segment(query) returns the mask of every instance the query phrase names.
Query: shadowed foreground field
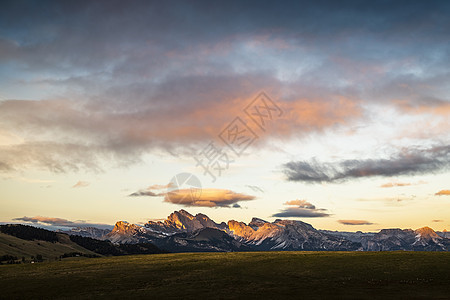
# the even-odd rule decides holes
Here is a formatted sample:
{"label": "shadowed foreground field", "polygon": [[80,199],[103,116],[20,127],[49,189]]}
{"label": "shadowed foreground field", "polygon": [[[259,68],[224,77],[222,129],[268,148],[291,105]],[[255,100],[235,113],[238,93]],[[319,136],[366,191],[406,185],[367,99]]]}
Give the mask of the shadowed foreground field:
{"label": "shadowed foreground field", "polygon": [[174,298],[187,299],[298,298],[325,298],[384,299],[388,298],[419,299],[427,298],[442,299],[450,299],[450,253],[424,252],[254,252],[250,253],[207,253],[147,255],[84,259],[37,264],[8,265],[0,266],[0,299],[22,298],[140,298],[157,299]]}

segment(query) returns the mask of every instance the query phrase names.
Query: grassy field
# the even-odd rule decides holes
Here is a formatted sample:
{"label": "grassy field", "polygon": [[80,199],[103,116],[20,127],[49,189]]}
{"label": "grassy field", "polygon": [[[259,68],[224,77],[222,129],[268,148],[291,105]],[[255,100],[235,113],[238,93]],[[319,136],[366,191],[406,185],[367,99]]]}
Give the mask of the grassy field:
{"label": "grassy field", "polygon": [[49,298],[71,298],[75,299],[92,298],[136,298],[159,299],[175,298],[182,299],[238,299],[249,298],[253,299],[288,298],[296,299],[327,298],[350,299],[450,299],[450,253],[424,252],[254,252],[250,253],[212,253],[168,254],[110,257],[62,261],[37,264],[7,265],[0,266],[0,298],[8,299]]}

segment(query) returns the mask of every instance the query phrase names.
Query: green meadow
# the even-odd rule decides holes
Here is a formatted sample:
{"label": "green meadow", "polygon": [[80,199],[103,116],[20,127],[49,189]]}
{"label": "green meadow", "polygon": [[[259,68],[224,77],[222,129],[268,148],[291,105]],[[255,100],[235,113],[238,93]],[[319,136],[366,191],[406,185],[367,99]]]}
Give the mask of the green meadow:
{"label": "green meadow", "polygon": [[117,299],[121,298],[170,299],[316,299],[330,298],[343,299],[450,299],[450,253],[434,252],[243,252],[239,253],[198,253],[145,255],[93,258],[75,258],[58,261],[32,264],[6,265],[0,266],[0,299],[29,299],[33,298],[72,299]]}

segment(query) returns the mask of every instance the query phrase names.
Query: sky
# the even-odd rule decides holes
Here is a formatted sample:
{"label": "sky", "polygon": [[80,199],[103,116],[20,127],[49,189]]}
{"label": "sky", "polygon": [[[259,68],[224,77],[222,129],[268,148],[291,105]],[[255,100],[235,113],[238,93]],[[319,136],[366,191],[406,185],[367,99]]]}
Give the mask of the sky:
{"label": "sky", "polygon": [[450,5],[448,1],[297,1],[278,3],[271,1],[80,1],[1,1],[0,18],[0,221],[52,226],[95,226],[106,228],[120,220],[138,224],[166,218],[172,211],[184,209],[193,214],[204,213],[217,222],[233,220],[249,222],[253,216],[272,221],[278,218],[301,220],[321,229],[348,231],[375,231],[385,228],[416,228],[429,226],[437,230],[450,229]]}

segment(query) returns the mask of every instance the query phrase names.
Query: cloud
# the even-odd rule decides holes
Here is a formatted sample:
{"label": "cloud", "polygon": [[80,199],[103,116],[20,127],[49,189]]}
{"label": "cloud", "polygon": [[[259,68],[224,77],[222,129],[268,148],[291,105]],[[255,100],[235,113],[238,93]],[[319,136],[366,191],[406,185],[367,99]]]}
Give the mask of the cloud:
{"label": "cloud", "polygon": [[394,182],[390,182],[388,183],[383,184],[379,187],[385,188],[396,187],[411,186],[413,184],[409,183]]}
{"label": "cloud", "polygon": [[155,184],[150,186],[145,189],[138,190],[138,191],[131,194],[128,196],[134,197],[145,196],[156,197],[160,196],[164,196],[167,194],[164,192],[157,192],[153,191],[156,190],[156,191],[170,188],[173,184],[171,181],[170,183],[165,185]]}
{"label": "cloud", "polygon": [[437,116],[441,116],[448,117],[450,114],[450,102],[443,100],[430,97],[424,98],[420,98],[413,100],[415,101],[398,100],[392,102],[399,107],[402,111],[415,114],[431,114]]}
{"label": "cloud", "polygon": [[314,210],[295,207],[291,207],[286,209],[285,209],[278,213],[273,214],[272,217],[276,217],[297,218],[307,218],[322,217],[326,217],[330,216],[330,214],[323,212],[320,211],[322,210]]}
{"label": "cloud", "polygon": [[152,185],[147,188],[149,190],[160,190],[169,188],[174,184],[171,182],[168,184],[164,185],[156,184]]}
{"label": "cloud", "polygon": [[423,184],[426,184],[426,182],[424,181],[420,181],[415,183],[407,182],[390,182],[380,185],[381,188],[401,187],[408,186]]}
{"label": "cloud", "polygon": [[230,190],[222,189],[180,189],[178,190],[174,190],[167,193],[164,198],[165,202],[187,206],[212,207],[240,207],[238,203],[242,201],[248,201],[256,199],[255,196],[239,193],[234,192]]}
{"label": "cloud", "polygon": [[[374,3],[369,10],[363,3],[342,4],[337,11],[334,1],[325,1],[319,4],[299,2],[281,6],[268,2],[245,2],[236,4],[195,2],[173,5],[163,2],[138,2],[109,6],[103,3],[83,2],[74,7],[66,2],[44,2],[45,12],[34,2],[18,3],[11,1],[2,6],[0,13],[0,27],[3,33],[0,39],[0,52],[8,70],[8,80],[0,81],[1,98],[6,100],[0,102],[0,128],[9,134],[8,145],[0,146],[0,172],[19,172],[26,169],[44,169],[53,172],[69,172],[82,170],[103,171],[104,162],[125,166],[138,163],[146,153],[163,149],[174,152],[190,151],[219,133],[222,127],[238,115],[254,95],[263,90],[279,102],[285,113],[283,119],[275,123],[272,132],[260,136],[261,143],[273,138],[304,137],[371,119],[367,104],[387,102],[411,114],[448,116],[448,101],[419,102],[419,99],[448,99],[448,68],[449,5],[444,2],[422,3]],[[443,138],[432,135],[426,139]]]}
{"label": "cloud", "polygon": [[114,227],[108,224],[92,223],[88,223],[85,221],[71,221],[66,219],[49,217],[35,216],[37,217],[29,217],[24,216],[24,217],[12,219],[16,221],[21,221],[38,225],[48,226],[61,227],[71,227],[69,228],[78,227],[95,227],[105,229],[111,229]]}
{"label": "cloud", "polygon": [[[20,144],[0,147],[0,158],[8,162],[9,171],[13,172],[17,172],[21,170],[34,168],[49,171],[54,173],[77,172],[81,170],[87,170],[96,173],[105,171],[99,162],[106,157],[103,155],[110,152],[107,147],[99,145],[67,142],[57,141],[28,141]],[[138,158],[129,156],[123,153],[117,153],[114,155],[118,160],[108,160],[114,162],[115,166],[125,166],[138,161]]]}
{"label": "cloud", "polygon": [[416,199],[416,195],[407,195],[403,193],[396,196],[385,197],[365,198],[358,198],[357,201],[362,201],[367,202],[365,201],[383,202],[386,204],[391,205],[395,205],[406,204],[406,202],[415,200]]}
{"label": "cloud", "polygon": [[392,156],[388,159],[380,159],[346,160],[334,163],[320,163],[316,161],[293,161],[283,165],[283,170],[288,180],[312,183],[329,182],[341,182],[351,179],[378,176],[390,177],[390,176],[422,174],[433,173],[447,169],[450,165],[450,146],[437,146],[427,149],[418,149],[414,148],[405,150]]}
{"label": "cloud", "polygon": [[309,202],[305,200],[300,200],[296,199],[298,200],[293,200],[285,202],[284,205],[298,206],[300,208],[313,209],[317,208],[314,205]]}
{"label": "cloud", "polygon": [[364,220],[338,220],[339,223],[345,225],[371,225],[374,223]]}
{"label": "cloud", "polygon": [[450,194],[450,190],[442,190],[436,193],[434,194],[437,196],[449,196]]}
{"label": "cloud", "polygon": [[138,191],[133,193],[127,196],[134,197],[147,196],[154,197],[163,196],[166,194],[164,193],[156,193],[150,190],[140,190]]}
{"label": "cloud", "polygon": [[[141,161],[141,156],[149,152],[163,149],[173,152],[183,151],[187,153],[194,153],[199,145],[218,135],[222,130],[224,125],[230,122],[237,116],[244,116],[242,109],[254,99],[257,90],[265,86],[276,85],[276,78],[256,76],[254,88],[242,87],[239,78],[194,77],[183,83],[180,79],[168,84],[172,88],[154,87],[163,90],[153,95],[149,95],[146,103],[135,103],[139,108],[130,112],[126,106],[118,108],[119,112],[111,110],[102,103],[80,102],[64,100],[42,100],[38,101],[10,100],[0,102],[0,126],[21,136],[22,142],[0,147],[0,171],[8,172],[34,168],[46,169],[52,172],[63,172],[85,170],[101,172],[103,163],[111,161],[119,165],[129,165]],[[330,96],[327,100],[321,98],[307,99],[301,98],[287,99],[277,98],[273,100],[285,111],[282,119],[273,122],[270,132],[260,136],[256,143],[262,143],[273,136],[291,136],[296,133],[308,134],[341,124],[345,124],[360,115],[360,109],[354,100]],[[185,88],[180,94],[172,92],[177,85]],[[259,130],[255,124],[250,121],[249,125],[255,131]],[[177,102],[179,97],[187,100],[184,102]],[[249,80],[252,75],[248,73],[245,78]],[[231,94],[228,90],[236,90]]]}
{"label": "cloud", "polygon": [[72,188],[77,188],[86,187],[90,185],[90,183],[85,181],[78,181],[74,186],[73,184]]}
{"label": "cloud", "polygon": [[13,171],[14,170],[8,163],[4,162],[1,162],[0,160],[0,171],[5,172]]}
{"label": "cloud", "polygon": [[284,205],[293,206],[296,207],[290,207],[282,210],[281,212],[273,214],[272,217],[288,217],[299,218],[326,217],[331,215],[327,213],[325,209],[317,209],[314,205],[309,202],[305,200],[292,200],[284,203]]}
{"label": "cloud", "polygon": [[431,221],[433,222],[444,222],[444,220],[436,219],[434,220]]}

